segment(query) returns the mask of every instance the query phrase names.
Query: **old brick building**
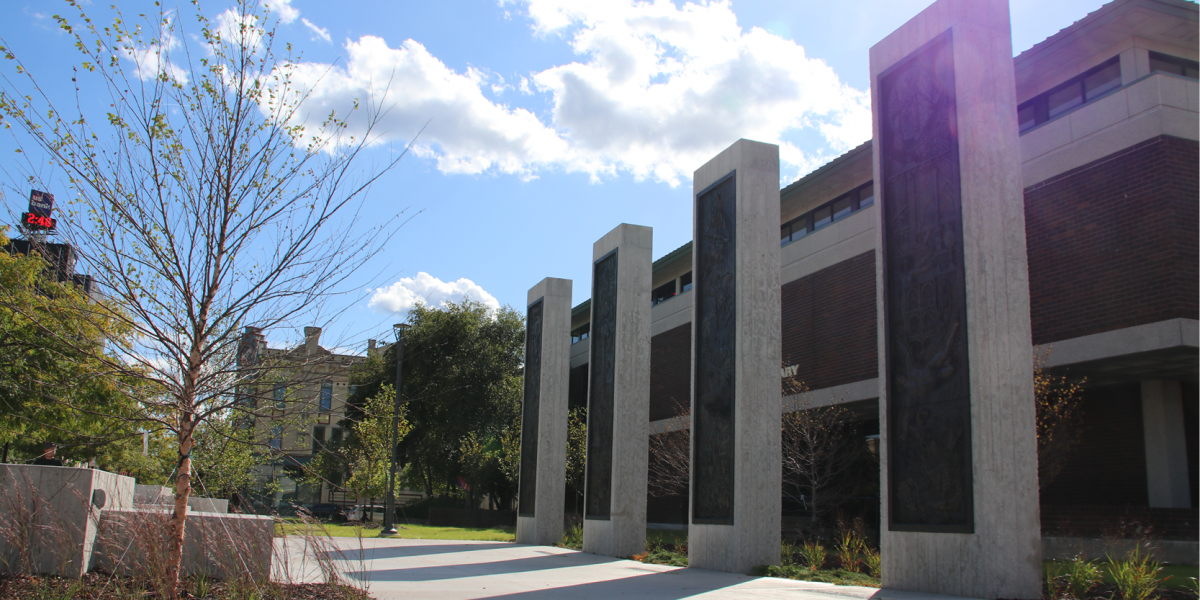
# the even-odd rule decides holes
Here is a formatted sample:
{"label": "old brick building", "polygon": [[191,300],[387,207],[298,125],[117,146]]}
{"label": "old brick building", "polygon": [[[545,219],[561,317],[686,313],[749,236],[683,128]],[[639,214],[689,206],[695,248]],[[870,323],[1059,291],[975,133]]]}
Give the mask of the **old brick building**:
{"label": "old brick building", "polygon": [[[1198,357],[1198,161],[1197,4],[1176,0],[1115,0],[1015,58],[1031,303],[1032,345],[1054,375],[1084,379],[1082,437],[1069,455],[1061,474],[1041,487],[1042,522],[1045,533],[1090,537],[1107,532],[1122,519],[1151,525],[1165,538],[1196,541]],[[865,432],[878,431],[875,209],[871,142],[867,142],[781,190],[782,365],[809,387],[802,397],[781,398],[781,408],[842,402],[862,418]],[[651,358],[651,433],[661,435],[672,418],[687,408],[690,393],[691,243],[654,262]],[[571,405],[586,405],[588,302],[573,310]],[[686,497],[649,499],[648,521],[665,525],[686,523]]]}

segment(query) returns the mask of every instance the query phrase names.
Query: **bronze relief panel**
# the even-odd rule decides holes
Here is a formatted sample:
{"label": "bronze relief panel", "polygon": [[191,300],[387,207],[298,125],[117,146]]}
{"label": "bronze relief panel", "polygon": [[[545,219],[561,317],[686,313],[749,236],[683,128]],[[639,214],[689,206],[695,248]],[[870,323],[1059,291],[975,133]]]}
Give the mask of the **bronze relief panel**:
{"label": "bronze relief panel", "polygon": [[519,491],[518,496],[518,514],[522,516],[533,516],[535,510],[537,474],[537,455],[539,430],[541,353],[543,322],[543,299],[539,299],[527,308],[527,332],[522,410],[522,426]]}
{"label": "bronze relief panel", "polygon": [[882,212],[885,300],[885,329],[887,337],[889,529],[896,531],[973,533],[973,514],[969,380],[961,192],[953,56],[949,31],[880,76],[881,113]]}
{"label": "bronze relief panel", "polygon": [[614,417],[617,283],[618,266],[616,249],[596,262],[594,266],[589,365],[590,386],[589,390],[586,464],[585,519],[608,519],[611,511],[613,426]]}
{"label": "bronze relief panel", "polygon": [[735,467],[734,442],[735,406],[736,308],[736,171],[699,193],[697,200],[697,223],[694,326],[695,330],[692,466],[692,523],[732,525],[734,514]]}

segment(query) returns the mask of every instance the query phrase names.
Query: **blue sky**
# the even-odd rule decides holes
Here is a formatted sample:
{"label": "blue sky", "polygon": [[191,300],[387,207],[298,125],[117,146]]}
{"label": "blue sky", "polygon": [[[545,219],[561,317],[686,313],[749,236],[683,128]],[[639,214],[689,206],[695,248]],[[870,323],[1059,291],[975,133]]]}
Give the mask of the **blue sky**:
{"label": "blue sky", "polygon": [[[357,97],[371,97],[390,110],[380,127],[381,143],[366,154],[365,168],[385,161],[430,121],[416,149],[372,188],[366,206],[369,215],[391,216],[403,208],[419,212],[356,277],[327,339],[344,347],[365,346],[366,337],[390,338],[390,328],[417,298],[435,304],[463,295],[523,310],[528,289],[545,276],[572,278],[576,303],[589,297],[591,244],[622,221],[654,227],[656,259],[691,239],[690,172],[740,137],[781,144],[783,185],[866,140],[870,133],[868,48],[928,5],[928,0],[838,2],[741,0],[719,3],[529,0],[461,2],[262,0],[279,20],[279,36],[302,52],[313,73],[311,102],[316,113],[340,107]],[[53,95],[69,92],[70,67],[77,55],[49,17],[72,12],[64,2],[12,0],[0,6],[0,35]],[[1012,1],[1013,51],[1020,52],[1101,6],[1099,0]],[[0,163],[8,177],[5,202],[10,215],[25,209],[16,167]],[[154,10],[150,2],[121,2],[126,15]],[[214,18],[229,8],[228,3],[203,1],[200,8]],[[100,21],[108,19],[106,2],[84,7]],[[20,140],[0,139],[0,153],[11,153]],[[297,339],[299,332],[276,332],[274,340]]]}

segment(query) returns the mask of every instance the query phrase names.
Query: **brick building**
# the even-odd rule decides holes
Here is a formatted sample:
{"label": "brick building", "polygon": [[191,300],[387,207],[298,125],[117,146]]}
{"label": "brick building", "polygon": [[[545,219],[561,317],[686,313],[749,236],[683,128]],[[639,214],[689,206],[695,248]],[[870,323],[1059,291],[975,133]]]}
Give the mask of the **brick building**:
{"label": "brick building", "polygon": [[[1152,525],[1161,537],[1196,541],[1198,384],[1198,166],[1197,4],[1177,0],[1115,0],[1015,58],[1034,350],[1054,375],[1085,381],[1081,439],[1067,457],[1060,475],[1041,486],[1042,524],[1045,533],[1095,537],[1124,520]],[[810,389],[802,395],[781,398],[781,410],[841,402],[861,418],[864,433],[878,432],[875,231],[877,221],[870,140],[781,190],[781,281],[783,366]],[[686,409],[690,395],[691,243],[656,260],[653,266],[650,421],[652,435],[662,435],[671,419]],[[587,405],[588,301],[573,309],[571,359],[571,406]],[[649,498],[648,521],[666,526],[686,524],[687,497]]]}
{"label": "brick building", "polygon": [[308,462],[327,444],[338,444],[343,440],[348,398],[355,392],[349,382],[351,366],[366,359],[360,356],[338,354],[320,345],[321,328],[306,326],[304,342],[292,348],[269,348],[261,329],[247,326],[240,345],[239,366],[246,369],[263,369],[256,382],[238,390],[243,402],[254,404],[256,439],[265,440],[267,458],[256,469],[263,493],[252,494],[255,509],[260,511],[287,510],[290,505],[307,505],[337,501],[353,503],[357,498],[345,498],[333,484],[307,485],[297,480]]}

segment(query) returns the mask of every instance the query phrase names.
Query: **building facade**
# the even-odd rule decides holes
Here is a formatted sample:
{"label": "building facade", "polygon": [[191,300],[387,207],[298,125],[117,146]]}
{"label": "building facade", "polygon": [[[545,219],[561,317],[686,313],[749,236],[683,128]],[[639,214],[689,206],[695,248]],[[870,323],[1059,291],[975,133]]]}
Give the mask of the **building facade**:
{"label": "building facade", "polygon": [[349,380],[351,368],[366,357],[335,353],[320,345],[321,328],[309,327],[304,328],[304,342],[296,347],[276,349],[268,348],[261,329],[247,326],[242,338],[239,364],[243,369],[260,368],[255,384],[247,386],[241,391],[243,401],[254,404],[256,439],[265,441],[263,452],[267,459],[256,468],[259,483],[258,492],[251,490],[251,500],[258,512],[288,511],[292,505],[307,505],[323,503],[356,503],[358,498],[348,498],[338,488],[339,481],[325,482],[319,485],[301,483],[300,478],[309,462],[327,445],[336,445],[342,441],[347,425],[347,401],[355,391]]}
{"label": "building facade", "polygon": [[[1061,471],[1041,486],[1041,519],[1044,536],[1100,537],[1122,523],[1138,524],[1167,539],[1197,540],[1198,319],[1200,315],[1198,147],[1197,4],[1178,0],[1115,0],[1015,58],[1031,308],[1032,346],[1050,375],[1083,383],[1080,438],[1064,459]],[[865,435],[879,432],[875,243],[877,222],[871,140],[780,190],[782,374],[803,382],[808,390],[779,399],[782,412],[839,402],[854,412]],[[650,435],[662,435],[690,404],[692,245],[688,243],[653,262]],[[586,405],[589,305],[586,301],[572,311],[571,406]],[[684,526],[688,512],[688,499],[683,495],[648,499],[648,521],[664,526]],[[784,500],[785,517],[803,518],[803,509]]]}

